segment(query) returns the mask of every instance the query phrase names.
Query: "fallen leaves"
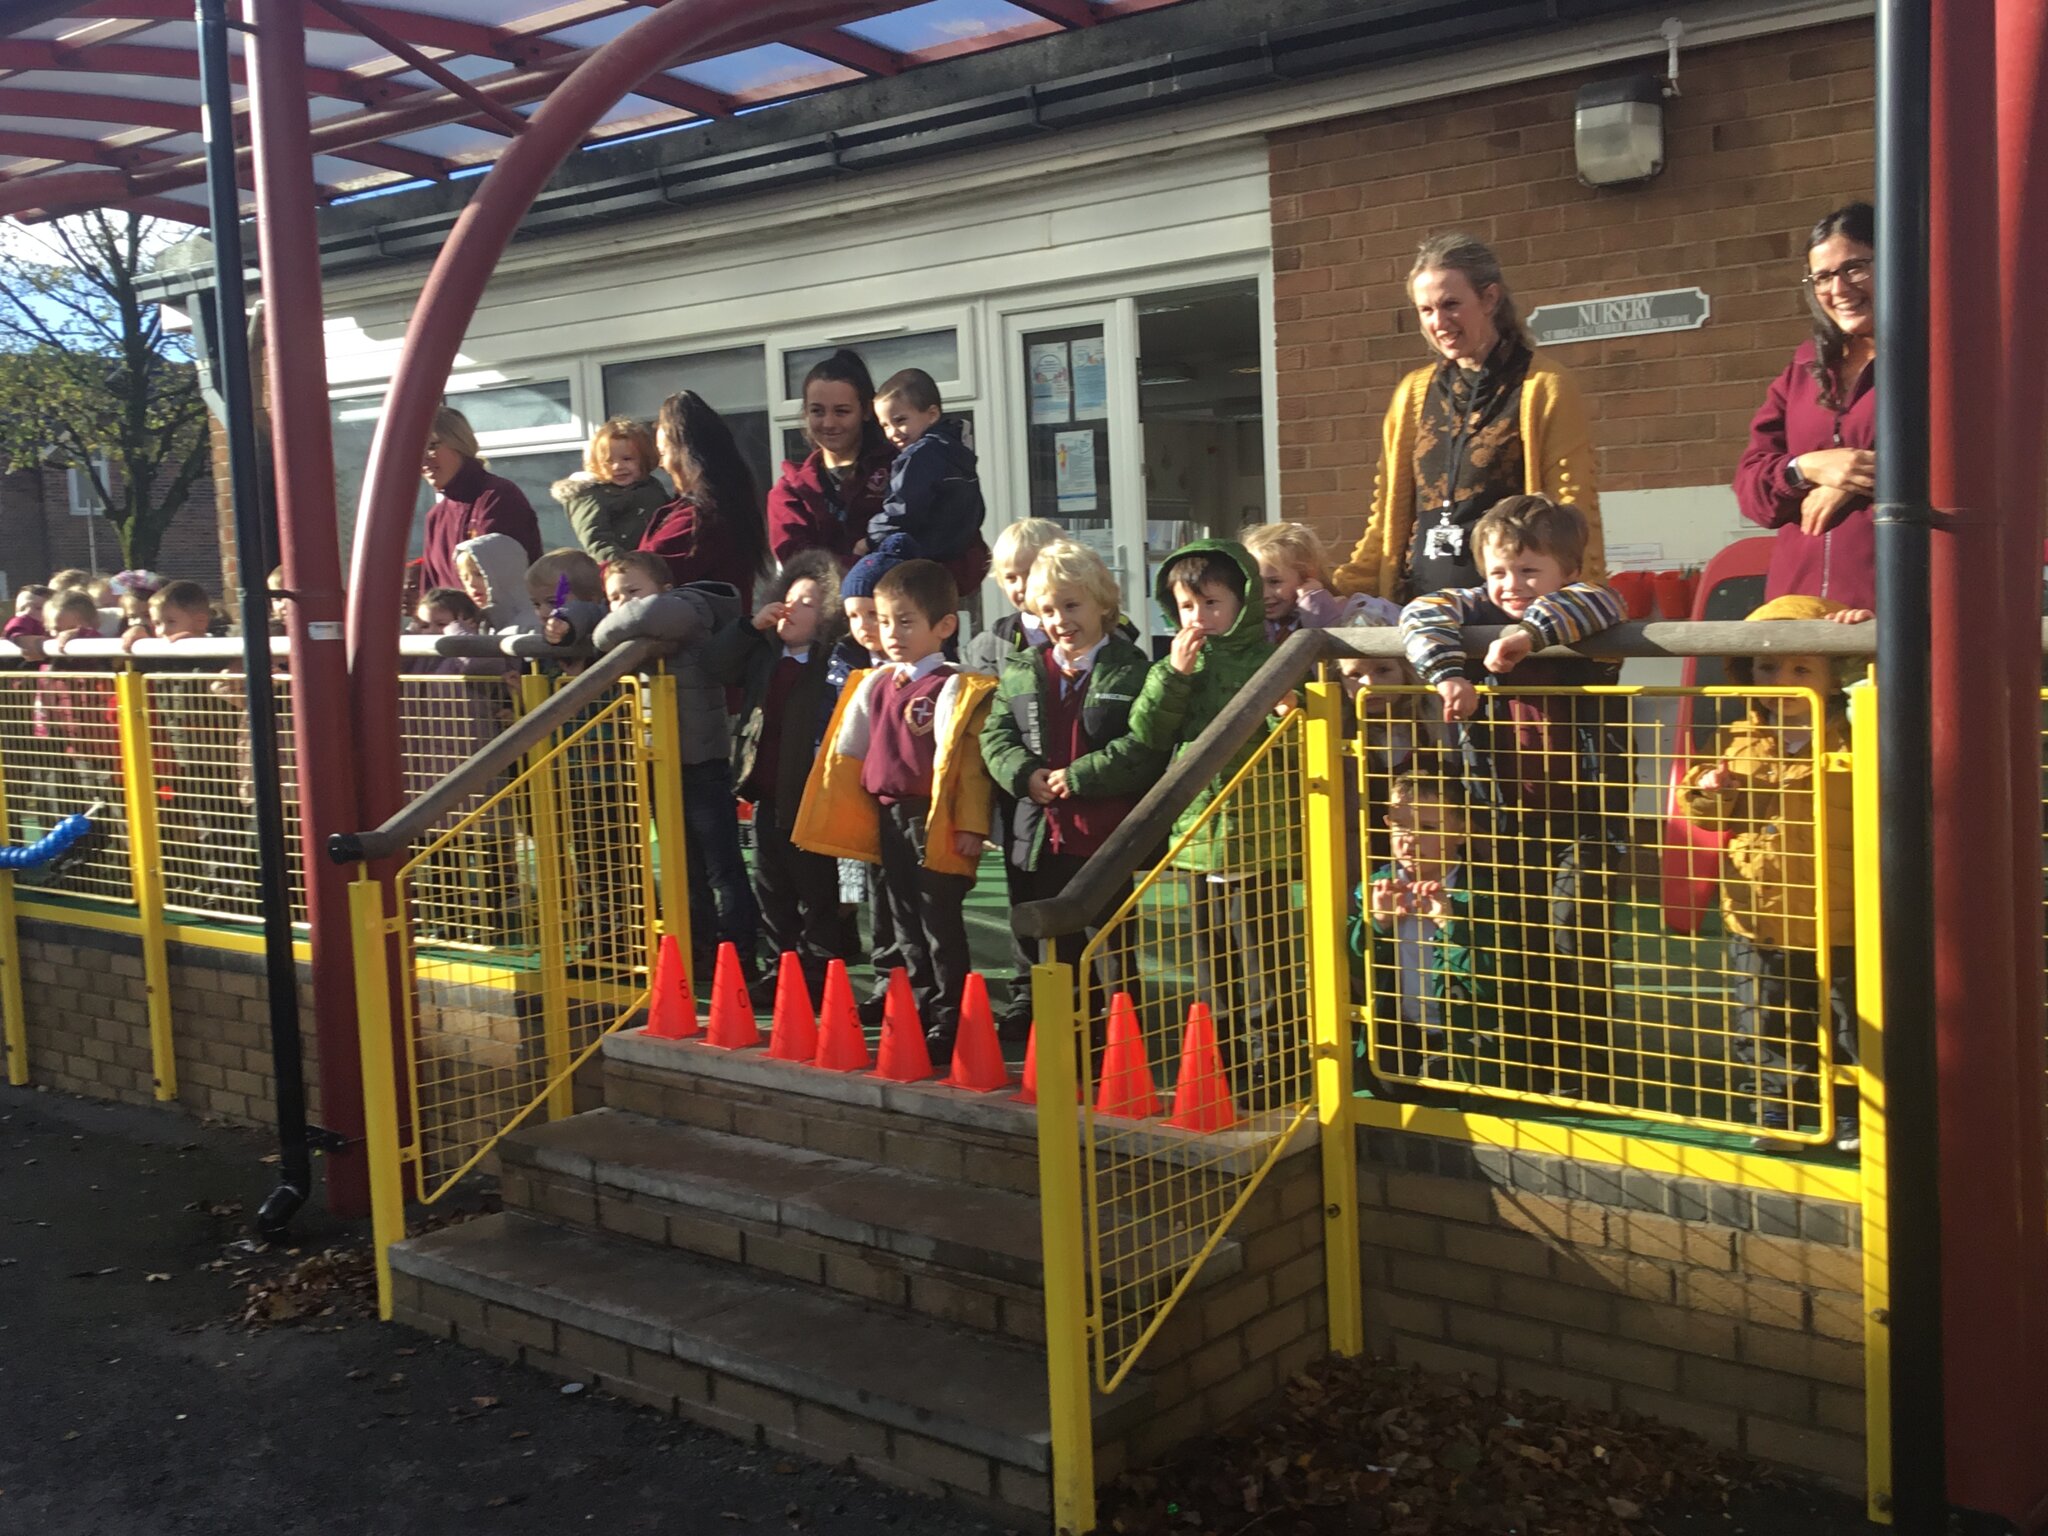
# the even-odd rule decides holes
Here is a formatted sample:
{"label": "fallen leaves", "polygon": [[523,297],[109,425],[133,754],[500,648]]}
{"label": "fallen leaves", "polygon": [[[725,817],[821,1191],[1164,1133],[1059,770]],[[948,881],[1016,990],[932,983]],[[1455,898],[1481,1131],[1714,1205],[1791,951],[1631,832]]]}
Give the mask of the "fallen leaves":
{"label": "fallen leaves", "polygon": [[237,1276],[246,1279],[245,1298],[239,1321],[253,1329],[341,1316],[366,1316],[375,1310],[375,1267],[366,1248],[337,1247],[307,1256],[280,1272]]}
{"label": "fallen leaves", "polygon": [[1263,1419],[1184,1446],[1167,1463],[1125,1474],[1105,1493],[1101,1528],[1131,1536],[1237,1536],[1248,1529],[1305,1536],[1648,1536],[1647,1518],[1661,1505],[1678,1498],[1696,1506],[1725,1503],[1730,1486],[1722,1454],[1682,1431],[1630,1415],[1614,1416],[1520,1392],[1484,1393],[1383,1364],[1330,1359],[1289,1382],[1283,1402]]}

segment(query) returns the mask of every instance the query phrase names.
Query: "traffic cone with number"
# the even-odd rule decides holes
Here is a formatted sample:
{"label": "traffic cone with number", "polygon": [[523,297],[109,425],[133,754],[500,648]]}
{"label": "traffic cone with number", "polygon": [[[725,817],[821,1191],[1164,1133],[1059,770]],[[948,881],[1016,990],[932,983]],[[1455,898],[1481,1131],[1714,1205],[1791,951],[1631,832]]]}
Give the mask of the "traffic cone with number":
{"label": "traffic cone with number", "polygon": [[884,1017],[875,1075],[888,1080],[905,1083],[929,1080],[934,1072],[906,970],[897,966],[891,972],[885,995]]}
{"label": "traffic cone with number", "polygon": [[818,1027],[798,955],[787,951],[781,955],[771,1024],[770,1055],[774,1059],[808,1064],[817,1056],[819,1039]]}
{"label": "traffic cone with number", "polygon": [[983,975],[971,971],[963,990],[960,1023],[949,1072],[944,1081],[950,1086],[977,1092],[992,1092],[1009,1086],[1011,1079],[1002,1054]]}
{"label": "traffic cone with number", "polygon": [[751,1048],[760,1045],[760,1035],[746,990],[736,946],[727,941],[719,946],[714,974],[707,1043],[727,1049]]}
{"label": "traffic cone with number", "polygon": [[1240,1121],[1221,1062],[1211,1011],[1206,1003],[1198,1001],[1190,1005],[1172,1111],[1167,1123],[1180,1129],[1198,1132],[1215,1132],[1233,1129]]}
{"label": "traffic cone with number", "polygon": [[1163,1112],[1151,1076],[1140,1025],[1133,1002],[1126,992],[1117,992],[1112,1000],[1108,1022],[1106,1049],[1094,1107],[1096,1114],[1138,1119],[1156,1116]]}
{"label": "traffic cone with number", "polygon": [[867,1070],[873,1063],[860,1022],[844,962],[835,958],[828,964],[815,1065],[822,1070],[843,1072]]}
{"label": "traffic cone with number", "polygon": [[677,941],[673,935],[664,934],[661,941],[651,990],[649,1016],[644,1032],[650,1037],[676,1040],[692,1038],[702,1033]]}

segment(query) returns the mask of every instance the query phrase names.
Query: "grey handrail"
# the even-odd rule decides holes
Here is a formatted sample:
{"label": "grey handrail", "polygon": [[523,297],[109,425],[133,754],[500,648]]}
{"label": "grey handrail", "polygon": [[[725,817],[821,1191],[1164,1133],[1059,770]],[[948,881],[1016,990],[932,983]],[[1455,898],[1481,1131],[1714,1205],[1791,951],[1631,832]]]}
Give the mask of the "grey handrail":
{"label": "grey handrail", "polygon": [[[1177,818],[1253,736],[1267,716],[1323,662],[1348,657],[1397,657],[1404,654],[1400,631],[1393,627],[1360,627],[1299,631],[1282,643],[1267,662],[1167,770],[1057,896],[1021,905],[1012,912],[1020,936],[1040,941],[1081,931],[1095,920],[1166,841]],[[1542,656],[1609,659],[1792,654],[1862,657],[1875,652],[1875,625],[1807,621],[1627,623],[1576,646],[1547,649]],[[1473,625],[1462,630],[1467,655],[1480,657],[1504,629]]]}
{"label": "grey handrail", "polygon": [[[244,642],[237,636],[209,636],[186,640],[140,639],[128,648],[119,639],[97,638],[67,641],[61,652],[46,652],[43,660],[59,665],[66,661],[116,661],[241,662]],[[400,656],[544,659],[558,660],[588,658],[596,654],[591,646],[553,646],[534,633],[509,634],[408,635],[400,638]],[[0,661],[32,661],[17,644],[0,640]],[[270,640],[273,659],[290,656],[289,639],[276,635]]]}
{"label": "grey handrail", "polygon": [[328,841],[328,856],[338,864],[380,861],[403,852],[482,787],[489,784],[627,676],[674,652],[672,643],[642,640],[629,642],[608,653],[538,707],[514,723],[378,827],[361,832],[334,834]]}

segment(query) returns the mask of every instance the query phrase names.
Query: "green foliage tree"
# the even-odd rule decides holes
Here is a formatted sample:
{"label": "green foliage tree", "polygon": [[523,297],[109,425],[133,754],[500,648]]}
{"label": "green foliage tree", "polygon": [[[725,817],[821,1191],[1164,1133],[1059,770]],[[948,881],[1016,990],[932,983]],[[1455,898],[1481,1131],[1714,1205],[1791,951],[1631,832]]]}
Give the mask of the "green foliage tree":
{"label": "green foliage tree", "polygon": [[128,212],[96,211],[33,227],[10,224],[0,251],[0,456],[11,470],[54,462],[75,466],[87,475],[97,504],[117,534],[126,566],[154,566],[163,536],[209,463],[207,413],[188,342],[163,330],[159,307],[138,297],[137,286],[165,244],[168,225]]}

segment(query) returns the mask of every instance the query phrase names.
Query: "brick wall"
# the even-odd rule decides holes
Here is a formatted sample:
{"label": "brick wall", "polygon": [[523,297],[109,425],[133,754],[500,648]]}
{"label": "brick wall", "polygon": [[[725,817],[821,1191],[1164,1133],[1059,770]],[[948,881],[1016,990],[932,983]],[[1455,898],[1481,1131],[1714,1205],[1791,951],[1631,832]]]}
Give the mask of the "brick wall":
{"label": "brick wall", "polygon": [[1699,285],[1711,295],[1712,317],[1701,330],[1558,346],[1554,359],[1577,374],[1593,414],[1602,491],[1726,484],[1744,444],[1749,419],[1809,326],[1796,282],[1805,231],[1826,210],[1872,191],[1873,36],[1860,21],[1683,53],[1680,96],[1666,103],[1666,170],[1640,188],[1590,189],[1575,180],[1571,144],[1572,96],[1590,75],[1573,75],[1313,125],[1273,136],[1271,147],[1282,515],[1313,523],[1346,552],[1362,529],[1379,449],[1381,420],[1399,376],[1429,360],[1403,286],[1416,244],[1430,233],[1462,228],[1495,246],[1524,314],[1541,303]]}
{"label": "brick wall", "polygon": [[[71,515],[65,469],[45,467],[40,476],[41,506],[45,567],[29,579],[44,581],[52,571],[70,566],[91,569],[93,544],[97,542],[98,570],[114,572],[125,566],[118,535],[110,521]],[[221,576],[211,477],[202,473],[189,490],[187,500],[163,535],[154,569],[169,578],[195,580],[217,595]],[[171,476],[167,470],[159,479],[166,486]]]}
{"label": "brick wall", "polygon": [[[141,942],[138,937],[25,918],[20,926],[31,1081],[57,1090],[128,1103],[155,1103]],[[276,1123],[263,957],[172,943],[167,951],[179,1104],[194,1111],[244,1123]],[[318,1121],[319,1086],[310,980],[300,966],[301,1027],[310,1113]]]}
{"label": "brick wall", "polygon": [[1862,1265],[1856,1208],[1547,1157],[1528,1157],[1410,1134],[1372,1131],[1363,1140],[1361,1189],[1368,1347],[1402,1363],[1655,1417],[1722,1444],[1856,1488],[1864,1477]]}

